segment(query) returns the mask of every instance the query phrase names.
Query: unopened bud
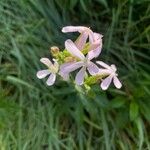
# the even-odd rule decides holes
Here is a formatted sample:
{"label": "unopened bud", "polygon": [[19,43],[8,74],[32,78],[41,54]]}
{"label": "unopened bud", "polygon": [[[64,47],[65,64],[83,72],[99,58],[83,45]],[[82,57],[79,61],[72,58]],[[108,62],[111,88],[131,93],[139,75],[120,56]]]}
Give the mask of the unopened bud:
{"label": "unopened bud", "polygon": [[67,64],[67,62],[71,62],[75,61],[75,57],[69,56],[64,59],[64,60]]}
{"label": "unopened bud", "polygon": [[52,46],[50,49],[50,50],[52,54],[53,55],[57,55],[59,52],[59,48],[56,46]]}

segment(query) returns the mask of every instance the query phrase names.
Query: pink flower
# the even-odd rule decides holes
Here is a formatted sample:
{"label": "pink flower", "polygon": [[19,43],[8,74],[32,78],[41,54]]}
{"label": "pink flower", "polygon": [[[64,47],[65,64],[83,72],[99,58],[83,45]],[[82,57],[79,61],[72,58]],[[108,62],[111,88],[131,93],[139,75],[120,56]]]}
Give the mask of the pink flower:
{"label": "pink flower", "polygon": [[89,36],[89,40],[92,42],[94,40],[94,36],[92,30],[89,30],[91,29],[83,26],[67,26],[62,28],[62,32],[66,33],[69,32],[77,32],[81,33],[81,34],[78,39],[77,39],[75,43],[78,49],[81,50],[82,50]]}
{"label": "pink flower", "polygon": [[52,62],[47,58],[42,58],[39,60],[49,68],[47,69],[38,71],[37,73],[37,77],[40,79],[41,79],[49,75],[50,75],[47,81],[46,82],[47,85],[49,86],[53,85],[56,79],[56,75],[58,71],[59,67],[59,65],[55,59],[53,59],[54,63],[53,65]]}
{"label": "pink flower", "polygon": [[102,48],[102,38],[103,36],[102,35],[98,33],[94,33],[94,40],[92,42],[89,53],[90,59],[93,59],[94,57],[98,57],[101,52]]}
{"label": "pink flower", "polygon": [[115,65],[113,64],[110,66],[109,66],[105,63],[101,61],[97,61],[96,63],[100,65],[106,69],[101,69],[101,67],[98,74],[101,75],[108,75],[108,77],[106,77],[106,78],[102,80],[101,84],[101,88],[104,90],[108,89],[109,86],[113,79],[113,82],[116,87],[116,88],[120,89],[122,86],[122,85],[118,78],[117,79],[118,74],[116,73],[117,69]]}
{"label": "pink flower", "polygon": [[81,85],[83,84],[85,75],[86,75],[86,68],[91,75],[96,73],[100,70],[99,69],[94,63],[90,61],[92,59],[89,59],[89,55],[87,54],[86,58],[83,54],[70,39],[65,41],[65,46],[69,53],[73,55],[74,56],[80,60],[77,62],[66,63],[60,66],[60,73],[63,78],[64,78],[68,77],[69,73],[76,70],[76,69],[81,68],[77,74],[75,78],[75,80],[76,84]]}
{"label": "pink flower", "polygon": [[103,37],[102,35],[98,33],[94,33],[91,29],[83,26],[67,26],[62,28],[62,32],[66,33],[67,32],[77,32],[81,33],[79,37],[75,42],[76,46],[79,50],[82,50],[84,47],[89,36],[90,50],[91,52],[90,53],[91,59],[95,57],[98,57],[101,51],[102,47],[102,37]]}

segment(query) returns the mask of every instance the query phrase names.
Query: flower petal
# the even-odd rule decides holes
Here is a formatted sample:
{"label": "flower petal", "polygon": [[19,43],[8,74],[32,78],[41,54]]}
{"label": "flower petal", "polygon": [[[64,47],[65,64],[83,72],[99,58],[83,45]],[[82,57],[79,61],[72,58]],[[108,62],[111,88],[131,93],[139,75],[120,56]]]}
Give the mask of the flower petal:
{"label": "flower petal", "polygon": [[91,45],[94,41],[94,32],[93,34],[92,30],[89,29],[89,33],[88,31],[89,35],[89,41]]}
{"label": "flower petal", "polygon": [[111,67],[114,72],[118,71],[117,70],[116,66],[113,64],[112,63]]}
{"label": "flower petal", "polygon": [[75,78],[75,81],[77,85],[82,85],[84,81],[85,71],[86,73],[86,68],[84,67],[83,66],[77,74]]}
{"label": "flower petal", "polygon": [[59,68],[59,65],[56,59],[53,59],[54,63],[53,67],[54,65],[54,69],[55,67],[58,71]]}
{"label": "flower petal", "polygon": [[101,61],[96,61],[96,63],[107,69],[111,69],[111,67],[105,63]]}
{"label": "flower petal", "polygon": [[36,76],[40,79],[44,78],[45,77],[49,74],[50,74],[50,72],[47,68],[46,70],[41,70],[37,72]]}
{"label": "flower petal", "polygon": [[99,70],[98,66],[94,64],[94,63],[90,61],[88,64],[87,69],[91,75],[94,75],[98,73],[99,71]]}
{"label": "flower petal", "polygon": [[71,64],[64,67],[62,68],[64,69],[59,70],[64,74],[65,73],[69,73],[81,67],[81,65],[82,67],[84,63],[81,61],[72,63]]}
{"label": "flower petal", "polygon": [[88,56],[89,60],[91,60],[96,57],[98,57],[101,52],[101,49],[99,45],[97,48],[88,52]]}
{"label": "flower petal", "polygon": [[75,56],[80,59],[83,60],[85,57],[82,53],[70,39],[69,39],[65,41],[65,46],[69,53],[70,53],[74,56]]}
{"label": "flower petal", "polygon": [[104,35],[94,32],[94,39],[95,41],[100,40],[101,40],[101,39],[103,36]]}
{"label": "flower petal", "polygon": [[94,33],[94,39],[90,46],[90,50],[88,54],[90,59],[90,60],[94,58],[94,57],[98,57],[101,52],[102,46],[102,35],[98,33]]}
{"label": "flower petal", "polygon": [[84,31],[87,27],[81,26],[67,26],[62,28],[62,32],[66,33],[67,32],[80,32],[80,33]]}
{"label": "flower petal", "polygon": [[112,72],[110,70],[106,69],[99,69],[99,72],[96,74],[101,75],[110,75]]}
{"label": "flower petal", "polygon": [[114,86],[115,84],[116,88],[120,89],[122,86],[121,82],[119,80],[116,76],[114,76],[113,80]]}
{"label": "flower petal", "polygon": [[51,61],[47,58],[42,58],[39,60],[49,68],[49,66],[50,68],[52,64],[53,65]]}
{"label": "flower petal", "polygon": [[78,38],[75,42],[75,44],[79,50],[82,50],[84,47],[87,40],[88,36],[87,32],[82,32]]}
{"label": "flower petal", "polygon": [[98,47],[101,48],[100,44],[101,45],[102,44],[98,41],[96,42],[95,42],[90,45],[90,49],[91,51],[97,49]]}
{"label": "flower petal", "polygon": [[108,77],[104,79],[101,83],[101,87],[103,91],[104,90],[108,89],[109,86],[112,80],[113,76],[109,75]]}
{"label": "flower petal", "polygon": [[49,86],[53,85],[56,79],[56,74],[52,73],[49,77],[47,81],[46,82],[47,85]]}
{"label": "flower petal", "polygon": [[96,33],[94,33],[94,41],[91,45],[91,50],[93,50],[97,48],[98,46],[101,50],[102,46],[102,37],[104,37],[100,34]]}
{"label": "flower petal", "polygon": [[61,65],[60,66],[60,70],[64,70],[64,68],[65,68],[75,63],[76,62],[67,62],[69,63],[65,63]]}

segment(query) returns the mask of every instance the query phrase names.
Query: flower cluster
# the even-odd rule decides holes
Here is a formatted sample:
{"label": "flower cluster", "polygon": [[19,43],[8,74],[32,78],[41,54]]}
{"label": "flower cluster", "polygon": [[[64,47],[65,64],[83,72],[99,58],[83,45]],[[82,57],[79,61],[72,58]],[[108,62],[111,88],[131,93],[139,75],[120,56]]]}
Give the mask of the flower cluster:
{"label": "flower cluster", "polygon": [[56,79],[56,75],[60,75],[64,80],[69,80],[70,73],[75,71],[75,70],[79,69],[79,70],[76,74],[75,79],[75,83],[78,85],[88,85],[94,84],[98,82],[102,82],[101,83],[100,85],[103,90],[106,90],[109,86],[112,81],[118,90],[122,85],[118,78],[117,79],[118,74],[116,72],[117,70],[115,65],[113,64],[110,66],[105,63],[101,61],[96,61],[96,63],[92,62],[93,59],[98,57],[100,55],[102,47],[102,35],[94,32],[89,28],[81,26],[67,26],[62,29],[62,32],[66,33],[69,32],[79,32],[80,34],[76,41],[74,42],[68,38],[65,42],[65,48],[63,51],[59,51],[59,48],[55,46],[51,48],[51,52],[53,56],[56,59],[53,59],[54,64],[47,58],[42,58],[40,61],[48,67],[46,70],[41,70],[37,72],[37,77],[40,79],[45,77],[49,75],[49,77],[46,83],[50,86],[53,85]]}

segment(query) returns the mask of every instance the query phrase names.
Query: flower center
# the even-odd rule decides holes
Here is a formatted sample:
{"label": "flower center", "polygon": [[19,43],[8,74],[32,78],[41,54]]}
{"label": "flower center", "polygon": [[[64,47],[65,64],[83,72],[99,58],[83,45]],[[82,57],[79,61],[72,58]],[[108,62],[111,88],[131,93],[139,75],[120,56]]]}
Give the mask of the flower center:
{"label": "flower center", "polygon": [[49,68],[47,69],[51,70],[49,71],[56,74],[58,71],[58,67],[54,67],[53,65]]}

